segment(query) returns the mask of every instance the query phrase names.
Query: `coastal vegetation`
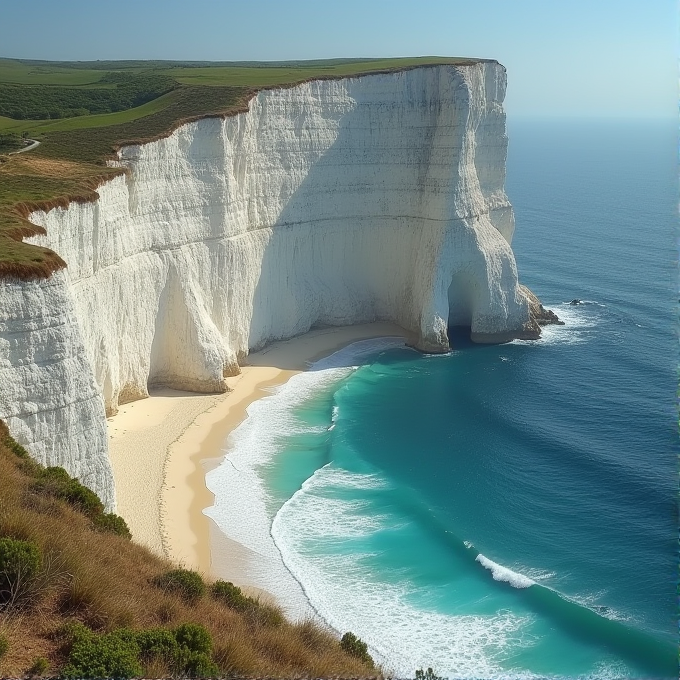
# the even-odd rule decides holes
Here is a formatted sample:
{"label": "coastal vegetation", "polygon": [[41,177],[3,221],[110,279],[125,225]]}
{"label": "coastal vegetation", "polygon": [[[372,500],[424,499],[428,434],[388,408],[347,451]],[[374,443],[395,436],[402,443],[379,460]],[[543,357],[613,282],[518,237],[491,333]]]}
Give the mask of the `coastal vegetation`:
{"label": "coastal vegetation", "polygon": [[96,518],[109,517],[97,497],[59,467],[45,468],[31,459],[0,420],[0,676],[45,675],[65,677],[202,677],[220,675],[287,677],[302,675],[356,677],[376,675],[370,659],[357,654],[312,621],[289,623],[274,605],[243,593],[237,586],[221,580],[209,585],[201,574],[174,566],[130,541],[122,519],[101,521]]}
{"label": "coastal vegetation", "polygon": [[[288,86],[313,79],[395,71],[431,64],[467,64],[475,61],[459,58],[420,57],[388,59],[343,59],[300,62],[166,62],[158,61],[88,62],[52,62],[0,59],[0,243],[0,276],[27,279],[43,278],[66,265],[52,250],[24,243],[20,239],[42,233],[42,228],[30,223],[27,218],[32,210],[64,206],[73,201],[90,201],[97,198],[96,189],[103,182],[124,171],[107,165],[120,147],[126,144],[151,141],[168,135],[181,124],[204,117],[232,115],[247,110],[248,102],[259,89]],[[40,146],[26,153],[11,155],[7,153],[21,146],[23,137],[40,141]]]}
{"label": "coastal vegetation", "polygon": [[349,654],[357,658],[366,664],[372,667],[374,662],[368,652],[368,648],[367,644],[351,632],[346,632],[342,637],[340,643],[341,647]]}
{"label": "coastal vegetation", "polygon": [[164,75],[117,72],[107,72],[94,86],[66,87],[62,86],[5,84],[0,84],[0,116],[18,120],[37,120],[58,119],[121,111],[142,105],[174,89],[178,84],[173,78]]}

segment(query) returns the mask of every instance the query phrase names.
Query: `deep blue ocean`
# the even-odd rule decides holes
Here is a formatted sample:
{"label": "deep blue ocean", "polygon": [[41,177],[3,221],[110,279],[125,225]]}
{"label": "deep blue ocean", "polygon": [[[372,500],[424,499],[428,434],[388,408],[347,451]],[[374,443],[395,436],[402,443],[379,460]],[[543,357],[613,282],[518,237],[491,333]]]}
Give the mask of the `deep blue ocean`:
{"label": "deep blue ocean", "polygon": [[426,357],[404,348],[377,351],[355,371],[321,383],[297,401],[293,426],[276,433],[277,454],[258,466],[273,524],[270,531],[289,571],[297,578],[315,610],[338,631],[352,630],[368,643],[377,660],[403,678],[422,667],[451,678],[630,678],[677,678],[677,365],[677,145],[674,124],[660,121],[572,121],[510,121],[506,191],[515,209],[516,229],[513,245],[521,280],[566,322],[546,329],[542,340],[493,346],[472,346],[463,334],[453,332],[451,354]]}

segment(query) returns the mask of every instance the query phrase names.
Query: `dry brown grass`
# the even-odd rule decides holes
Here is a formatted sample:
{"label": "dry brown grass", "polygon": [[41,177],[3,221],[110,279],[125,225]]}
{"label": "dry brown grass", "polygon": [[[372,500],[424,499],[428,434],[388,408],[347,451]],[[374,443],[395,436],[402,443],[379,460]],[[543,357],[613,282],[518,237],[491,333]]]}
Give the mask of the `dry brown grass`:
{"label": "dry brown grass", "polygon": [[[337,639],[311,622],[265,625],[252,615],[234,611],[206,595],[193,605],[182,600],[180,596],[154,588],[150,580],[174,566],[126,539],[115,535],[95,532],[88,518],[58,499],[36,496],[32,490],[31,461],[22,461],[9,449],[7,429],[0,420],[0,536],[33,541],[41,548],[44,564],[29,590],[30,596],[10,607],[0,608],[0,631],[10,642],[9,652],[0,662],[0,677],[17,676],[26,673],[37,657],[46,657],[50,663],[49,672],[55,672],[64,661],[57,632],[66,621],[77,620],[98,631],[109,631],[119,627],[144,628],[161,626],[174,627],[184,622],[202,623],[213,635],[215,660],[222,673],[245,676],[290,677],[365,677],[376,673],[341,650]],[[145,669],[146,677],[160,677],[169,671],[156,662]]]}

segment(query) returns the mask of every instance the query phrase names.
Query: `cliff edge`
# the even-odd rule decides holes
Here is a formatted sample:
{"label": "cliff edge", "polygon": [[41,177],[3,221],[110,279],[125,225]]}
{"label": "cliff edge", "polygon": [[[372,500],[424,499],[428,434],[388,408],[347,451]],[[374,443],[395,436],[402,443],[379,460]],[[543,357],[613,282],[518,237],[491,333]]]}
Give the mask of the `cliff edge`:
{"label": "cliff edge", "polygon": [[29,240],[54,250],[69,266],[43,281],[0,280],[0,414],[16,438],[44,464],[61,465],[96,491],[111,508],[115,499],[107,452],[105,412],[114,413],[120,403],[144,397],[153,383],[202,392],[224,391],[226,376],[237,373],[248,353],[272,341],[304,333],[313,326],[392,321],[413,333],[423,351],[447,351],[449,326],[469,325],[473,341],[488,343],[540,336],[526,290],[519,285],[511,244],[514,216],[504,190],[507,141],[502,103],[506,84],[505,69],[493,61],[467,65],[423,67],[392,73],[307,82],[290,88],[262,90],[251,100],[248,113],[187,123],[162,140],[121,149],[117,163],[126,171],[98,188],[99,199],[32,213],[29,218],[47,233]]}

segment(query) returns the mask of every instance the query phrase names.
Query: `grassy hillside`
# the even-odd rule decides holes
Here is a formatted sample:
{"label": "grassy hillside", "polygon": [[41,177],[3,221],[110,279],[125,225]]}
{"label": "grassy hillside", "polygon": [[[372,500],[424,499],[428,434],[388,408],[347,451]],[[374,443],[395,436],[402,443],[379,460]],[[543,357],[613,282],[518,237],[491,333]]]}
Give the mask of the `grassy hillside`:
{"label": "grassy hillside", "polygon": [[107,168],[106,163],[124,143],[148,141],[167,135],[184,122],[207,116],[230,115],[246,110],[248,102],[258,89],[288,85],[318,78],[330,78],[400,70],[434,64],[470,64],[480,61],[460,58],[421,57],[417,58],[331,60],[302,62],[165,62],[161,61],[85,62],[54,62],[0,59],[0,135],[15,141],[16,136],[39,140],[40,146],[26,153],[8,155],[7,151],[16,146],[8,141],[0,152],[0,277],[14,276],[24,279],[44,278],[66,264],[52,251],[23,243],[20,239],[43,232],[26,219],[31,210],[66,205],[73,200],[95,200],[97,186],[122,170]]}
{"label": "grassy hillside", "polygon": [[287,623],[276,607],[252,600],[226,582],[206,583],[195,572],[184,572],[131,542],[123,520],[105,513],[96,496],[67,475],[61,468],[41,468],[9,435],[6,426],[0,420],[0,677],[20,677],[27,673],[70,676],[163,677],[221,675],[271,677],[366,677],[376,673],[360,644],[344,644],[311,622]]}

